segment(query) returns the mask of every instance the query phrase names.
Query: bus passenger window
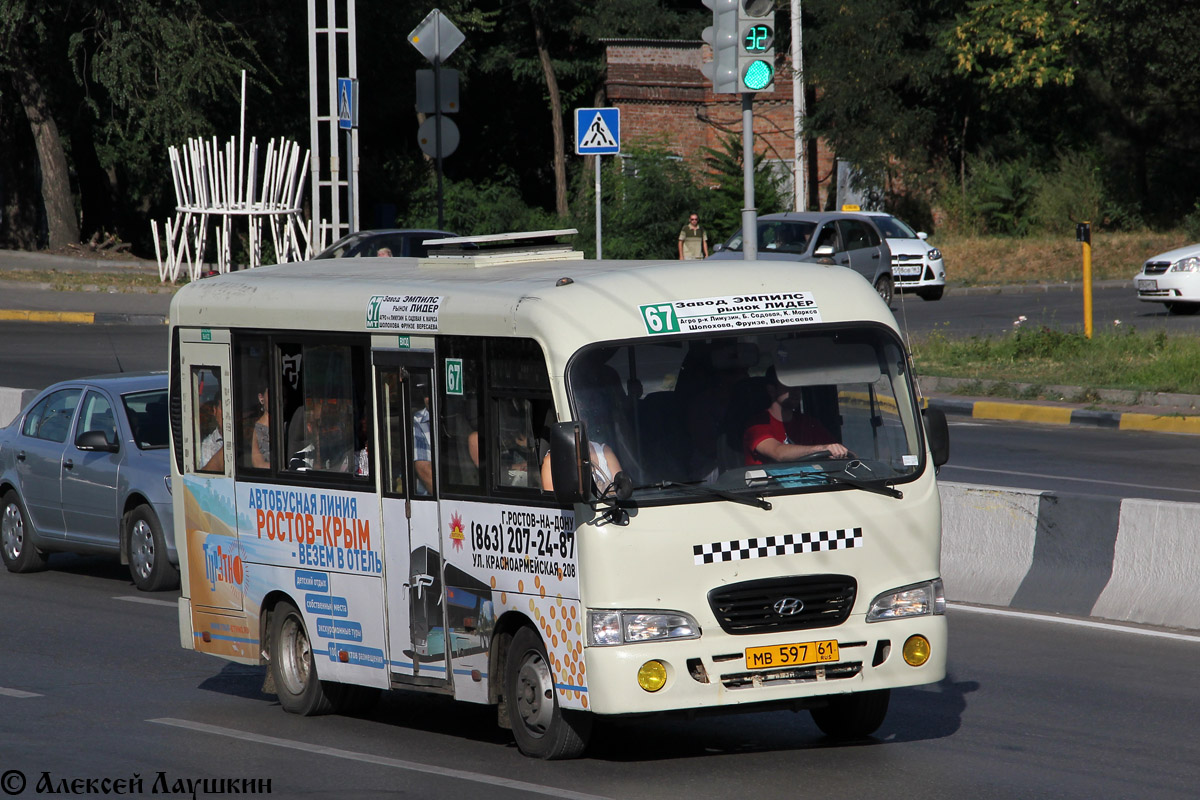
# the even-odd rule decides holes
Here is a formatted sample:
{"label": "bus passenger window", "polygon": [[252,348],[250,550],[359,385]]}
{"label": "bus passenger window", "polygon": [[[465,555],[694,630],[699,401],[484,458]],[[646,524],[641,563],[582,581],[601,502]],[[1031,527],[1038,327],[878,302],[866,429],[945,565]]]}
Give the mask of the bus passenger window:
{"label": "bus passenger window", "polygon": [[198,472],[221,473],[225,472],[224,449],[224,427],[220,373],[216,367],[193,367],[192,372],[193,441],[195,445],[193,470]]}
{"label": "bus passenger window", "polygon": [[487,437],[481,435],[483,368],[483,340],[475,337],[447,336],[442,339],[439,349],[439,369],[454,370],[458,381],[453,387],[445,379],[439,383],[438,403],[440,452],[438,460],[443,491],[449,490],[477,495],[483,492],[483,466],[487,458]]}
{"label": "bus passenger window", "polygon": [[238,466],[242,469],[270,469],[271,463],[270,390],[269,386],[270,364],[269,352],[265,336],[244,336],[237,339],[234,352],[236,382],[235,393],[236,428],[238,433]]}
{"label": "bus passenger window", "polygon": [[401,390],[400,368],[395,366],[379,367],[378,373],[381,390],[382,415],[381,420],[381,445],[383,451],[380,468],[384,471],[383,484],[385,492],[404,493],[407,460],[405,442],[407,413],[403,404]]}
{"label": "bus passenger window", "polygon": [[431,401],[430,372],[427,368],[410,370],[410,416],[412,421],[414,496],[431,496],[434,487],[433,468],[433,446],[431,434],[430,405]]}

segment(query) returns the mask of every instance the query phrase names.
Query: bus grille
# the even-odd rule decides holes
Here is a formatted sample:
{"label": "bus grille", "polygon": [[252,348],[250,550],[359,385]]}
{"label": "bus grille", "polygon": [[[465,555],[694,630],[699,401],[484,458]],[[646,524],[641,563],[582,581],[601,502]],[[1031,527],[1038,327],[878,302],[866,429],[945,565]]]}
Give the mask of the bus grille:
{"label": "bus grille", "polygon": [[[715,589],[709,592],[709,604],[724,632],[736,635],[743,635],[823,628],[839,625],[847,618],[854,604],[857,587],[854,577],[842,575],[809,575],[749,581]],[[795,600],[802,604],[797,611]]]}

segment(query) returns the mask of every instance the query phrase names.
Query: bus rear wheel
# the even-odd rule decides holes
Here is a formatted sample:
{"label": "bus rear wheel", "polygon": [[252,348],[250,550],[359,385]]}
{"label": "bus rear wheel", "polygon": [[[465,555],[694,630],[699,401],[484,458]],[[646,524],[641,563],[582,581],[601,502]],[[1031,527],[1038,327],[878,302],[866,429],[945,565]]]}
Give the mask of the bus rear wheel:
{"label": "bus rear wheel", "polygon": [[283,601],[277,605],[271,617],[271,625],[269,637],[270,653],[270,668],[279,701],[284,710],[291,713],[308,716],[330,713],[332,705],[318,677],[315,659],[302,617],[296,607],[289,602]]}
{"label": "bus rear wheel", "polygon": [[591,715],[585,712],[562,709],[558,704],[550,665],[540,636],[531,628],[522,627],[514,636],[508,652],[505,681],[505,699],[512,731],[518,747],[525,755],[548,760],[577,758],[585,750],[591,729]]}
{"label": "bus rear wheel", "polygon": [[831,738],[841,740],[861,739],[870,736],[881,726],[887,713],[890,697],[890,689],[872,691],[833,696],[828,698],[829,702],[827,706],[811,709],[812,718],[822,732]]}

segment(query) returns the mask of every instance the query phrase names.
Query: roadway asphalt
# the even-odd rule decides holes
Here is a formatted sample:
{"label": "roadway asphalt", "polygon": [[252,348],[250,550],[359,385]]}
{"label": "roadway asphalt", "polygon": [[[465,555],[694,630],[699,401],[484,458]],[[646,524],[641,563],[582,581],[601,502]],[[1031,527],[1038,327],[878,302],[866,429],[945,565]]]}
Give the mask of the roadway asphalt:
{"label": "roadway asphalt", "polygon": [[[88,255],[62,255],[0,249],[0,320],[104,324],[166,324],[173,288],[168,284],[157,290],[119,292],[83,284],[84,290],[65,291],[55,288],[55,276],[70,273],[74,280],[92,273],[159,275],[156,262],[134,258],[100,258]],[[953,415],[1065,425],[1089,425],[1121,429],[1200,434],[1200,396],[1102,392],[1098,402],[1082,403],[961,396],[954,379],[921,378],[922,390],[929,405]],[[1043,291],[1066,286],[1033,286],[948,288],[947,295]],[[38,282],[4,280],[5,271],[45,271],[47,280]],[[1082,395],[1077,387],[1051,387],[1058,396]]]}

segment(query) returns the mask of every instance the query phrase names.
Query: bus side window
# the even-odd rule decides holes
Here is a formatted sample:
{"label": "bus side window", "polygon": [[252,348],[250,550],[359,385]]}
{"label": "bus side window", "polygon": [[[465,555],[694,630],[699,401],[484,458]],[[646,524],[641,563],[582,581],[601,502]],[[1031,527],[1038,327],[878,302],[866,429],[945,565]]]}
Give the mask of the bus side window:
{"label": "bus side window", "polygon": [[[441,482],[443,489],[475,495],[483,493],[488,444],[486,433],[481,432],[483,394],[483,340],[475,337],[447,336],[440,341],[438,362],[443,378],[439,384],[438,402]],[[453,386],[445,378],[446,372],[456,372],[457,383]]]}
{"label": "bus side window", "polygon": [[403,494],[405,490],[405,480],[407,460],[405,440],[408,416],[404,407],[401,389],[401,368],[397,366],[379,367],[379,378],[381,386],[381,435],[383,482],[384,491],[390,493]]}

